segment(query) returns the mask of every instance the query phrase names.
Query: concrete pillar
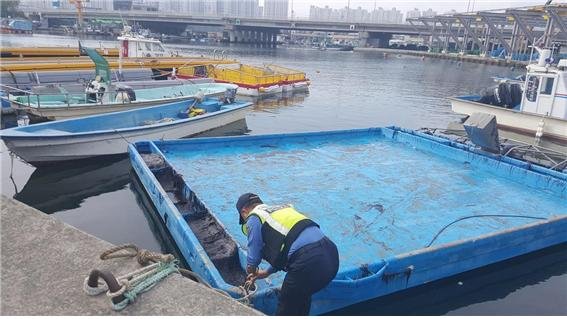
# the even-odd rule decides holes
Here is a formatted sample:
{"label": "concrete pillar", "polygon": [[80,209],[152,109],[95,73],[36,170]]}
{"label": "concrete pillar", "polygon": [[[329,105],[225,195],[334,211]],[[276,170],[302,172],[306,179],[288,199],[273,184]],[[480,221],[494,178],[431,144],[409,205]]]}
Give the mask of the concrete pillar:
{"label": "concrete pillar", "polygon": [[362,47],[366,47],[368,43],[369,33],[370,32],[363,31],[361,32],[359,32],[359,46]]}
{"label": "concrete pillar", "polygon": [[234,43],[235,41],[235,32],[233,31],[229,31],[229,41],[230,43]]}
{"label": "concrete pillar", "polygon": [[276,33],[272,33],[271,36],[271,41],[272,45],[276,45],[277,43],[277,35]]}

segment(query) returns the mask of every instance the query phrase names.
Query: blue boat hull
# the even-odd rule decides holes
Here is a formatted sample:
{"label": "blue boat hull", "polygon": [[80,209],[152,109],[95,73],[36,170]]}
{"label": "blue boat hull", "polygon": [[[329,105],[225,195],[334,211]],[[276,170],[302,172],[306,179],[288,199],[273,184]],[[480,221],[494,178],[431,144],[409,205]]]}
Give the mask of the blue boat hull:
{"label": "blue boat hull", "polygon": [[[367,300],[413,287],[564,242],[567,238],[567,175],[512,159],[482,153],[462,144],[397,128],[377,128],[361,130],[225,138],[196,139],[188,141],[139,142],[129,147],[131,162],[146,191],[190,267],[215,287],[225,290],[235,297],[243,295],[236,284],[228,284],[226,275],[211,258],[188,222],[199,212],[207,214],[237,246],[238,265],[242,273],[246,262],[246,239],[239,233],[234,210],[234,201],[241,192],[258,190],[262,198],[271,202],[290,200],[303,212],[321,214],[315,218],[326,234],[337,243],[341,257],[339,273],[332,283],[313,297],[311,314],[321,314]],[[278,293],[284,274],[278,273],[258,282],[258,291],[250,298],[254,307],[268,314],[275,314]],[[506,183],[510,183],[512,196],[523,189],[541,209],[525,217],[512,217],[514,212],[502,211],[507,206],[520,211],[513,199],[499,198],[493,205],[485,203],[481,196],[497,196],[497,192],[506,191]],[[175,196],[166,189],[155,168],[150,169],[142,156],[157,154],[174,176],[182,176]],[[403,167],[403,158],[386,158],[390,148],[396,152],[409,152],[409,158],[424,156],[417,160],[437,174]],[[467,191],[467,185],[479,193],[478,203],[467,204],[461,201],[472,196]],[[452,174],[466,182],[462,187],[442,183],[450,177],[444,174]],[[408,176],[388,176],[388,170],[407,170]],[[438,187],[423,184],[414,174],[422,175]],[[469,214],[480,217],[458,222],[452,227],[452,222]],[[475,188],[478,183],[489,190],[489,195]],[[383,205],[373,202],[383,194]],[[207,174],[200,174],[204,167],[205,160],[208,166]],[[340,146],[338,154],[331,152],[336,145]],[[463,171],[445,172],[451,168],[459,169]],[[349,186],[349,190],[341,190],[342,184]],[[217,166],[225,170],[224,174],[216,170]],[[309,175],[308,167],[317,172]],[[402,184],[406,193],[400,195]],[[511,215],[507,216],[479,216],[484,215]],[[380,162],[375,168],[373,161]],[[186,160],[190,167],[183,166]],[[449,194],[444,191],[463,194]]]}

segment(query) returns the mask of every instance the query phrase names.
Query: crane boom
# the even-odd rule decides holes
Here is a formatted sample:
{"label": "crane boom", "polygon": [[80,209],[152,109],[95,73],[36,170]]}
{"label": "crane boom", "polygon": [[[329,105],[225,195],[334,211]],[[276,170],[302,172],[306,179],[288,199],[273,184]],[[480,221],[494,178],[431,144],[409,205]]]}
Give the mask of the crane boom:
{"label": "crane boom", "polygon": [[79,32],[82,32],[83,28],[83,0],[69,0],[69,3],[74,4],[77,12],[77,27]]}

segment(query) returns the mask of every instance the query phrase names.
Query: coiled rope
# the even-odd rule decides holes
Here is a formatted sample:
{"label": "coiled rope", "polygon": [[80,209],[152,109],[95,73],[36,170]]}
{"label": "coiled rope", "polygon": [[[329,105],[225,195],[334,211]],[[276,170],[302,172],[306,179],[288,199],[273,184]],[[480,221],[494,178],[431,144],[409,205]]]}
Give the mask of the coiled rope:
{"label": "coiled rope", "polygon": [[[136,257],[139,264],[145,266],[144,267],[123,275],[116,278],[112,278],[112,274],[107,272],[101,272],[97,270],[93,270],[89,276],[85,279],[83,287],[85,292],[90,296],[98,295],[104,292],[111,298],[112,308],[118,312],[134,301],[138,295],[149,290],[153,287],[160,281],[178,270],[177,260],[170,254],[157,254],[146,250],[142,250],[131,244],[127,244],[109,249],[101,254],[100,259],[105,260],[113,258]],[[103,282],[99,281],[99,277],[105,280]]]}
{"label": "coiled rope", "polygon": [[[115,278],[111,273],[103,271],[93,270],[89,276],[84,279],[83,289],[88,295],[93,296],[106,292],[107,296],[111,298],[112,308],[118,312],[134,301],[138,295],[147,291],[154,287],[158,282],[175,272],[179,273],[183,276],[201,284],[226,296],[232,298],[227,292],[213,287],[196,273],[178,266],[178,261],[170,254],[162,254],[139,248],[132,244],[126,244],[111,248],[103,252],[100,256],[100,260],[107,260],[115,258],[136,258],[138,263],[144,267]],[[248,281],[243,285],[237,287],[241,290],[242,297],[235,299],[247,305],[251,305],[251,298],[257,290],[257,286],[252,281]],[[99,281],[100,277],[104,281]]]}

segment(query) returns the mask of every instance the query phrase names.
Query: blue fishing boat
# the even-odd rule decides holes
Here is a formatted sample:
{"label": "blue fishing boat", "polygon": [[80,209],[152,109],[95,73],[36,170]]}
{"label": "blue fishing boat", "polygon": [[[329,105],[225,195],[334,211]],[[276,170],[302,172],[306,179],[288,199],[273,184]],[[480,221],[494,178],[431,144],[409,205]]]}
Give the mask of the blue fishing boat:
{"label": "blue fishing boat", "polygon": [[43,123],[0,130],[0,137],[10,150],[27,162],[35,166],[43,166],[58,162],[102,156],[112,156],[127,153],[127,145],[137,141],[151,139],[173,139],[191,136],[225,126],[232,123],[243,121],[252,104],[248,102],[235,102],[227,104],[217,98],[211,98],[200,101],[195,99],[156,106],[79,118]]}
{"label": "blue fishing boat", "polygon": [[224,290],[236,298],[247,297],[254,307],[268,314],[275,312],[279,290],[285,274],[280,272],[257,282],[256,290],[249,296],[238,287],[244,283],[247,241],[239,226],[234,203],[243,192],[256,192],[266,203],[279,204],[290,203],[318,223],[326,234],[338,245],[341,265],[336,278],[325,288],[313,296],[311,314],[321,314],[367,300],[400,291],[567,241],[567,175],[508,157],[490,154],[450,140],[413,131],[392,127],[341,131],[273,135],[208,138],[173,141],[142,141],[129,146],[130,159],[137,176],[188,264],[214,287]]}

